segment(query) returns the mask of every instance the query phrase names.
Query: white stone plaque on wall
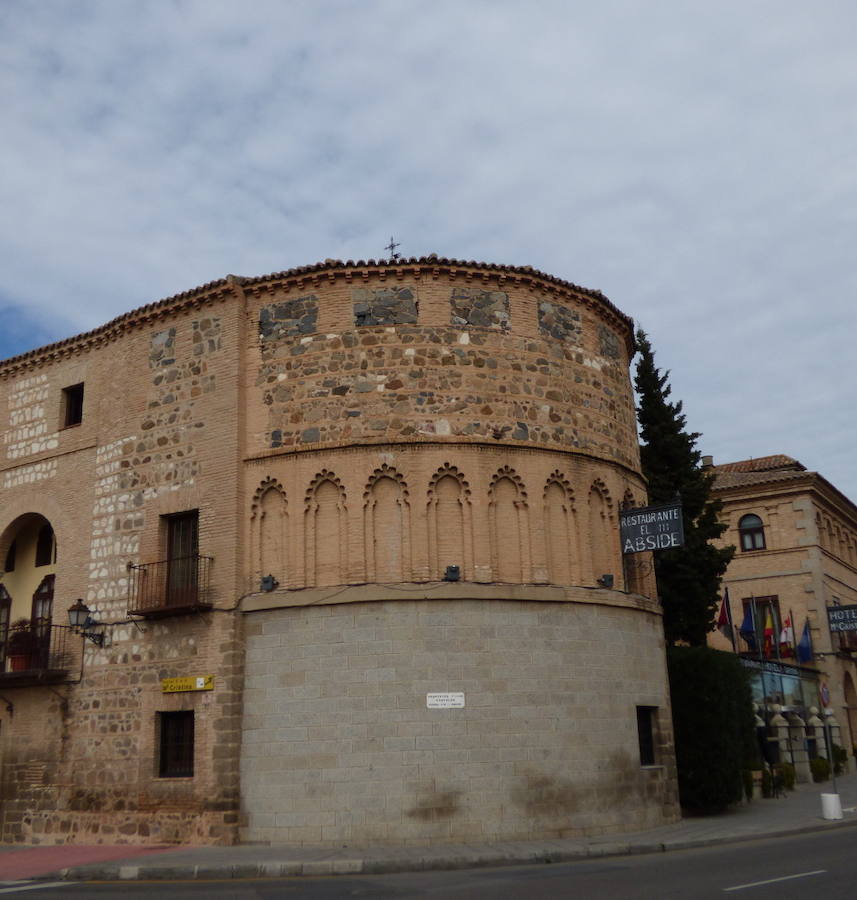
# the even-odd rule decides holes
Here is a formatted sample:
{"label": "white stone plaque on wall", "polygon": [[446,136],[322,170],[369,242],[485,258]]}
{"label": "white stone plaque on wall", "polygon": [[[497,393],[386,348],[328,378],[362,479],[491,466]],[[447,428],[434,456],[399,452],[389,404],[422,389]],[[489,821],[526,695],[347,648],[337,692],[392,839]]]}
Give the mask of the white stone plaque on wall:
{"label": "white stone plaque on wall", "polygon": [[463,708],[465,705],[465,696],[464,692],[446,692],[444,693],[427,693],[426,698],[426,702],[427,708],[443,709],[454,708]]}

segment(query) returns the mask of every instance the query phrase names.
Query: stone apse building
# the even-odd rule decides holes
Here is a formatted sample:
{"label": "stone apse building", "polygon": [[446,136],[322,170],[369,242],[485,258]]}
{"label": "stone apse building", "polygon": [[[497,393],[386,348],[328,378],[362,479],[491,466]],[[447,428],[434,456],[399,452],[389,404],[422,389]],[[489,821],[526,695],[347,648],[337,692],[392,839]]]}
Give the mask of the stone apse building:
{"label": "stone apse building", "polygon": [[[130,312],[90,332],[0,363],[2,433],[0,750],[2,839],[38,841],[393,843],[589,834],[653,827],[678,817],[662,624],[649,564],[623,567],[618,538],[618,509],[645,504],[628,367],[633,349],[632,322],[601,294],[526,268],[430,258],[324,263],[253,279],[232,276]],[[66,612],[86,606],[90,623],[74,630]]]}

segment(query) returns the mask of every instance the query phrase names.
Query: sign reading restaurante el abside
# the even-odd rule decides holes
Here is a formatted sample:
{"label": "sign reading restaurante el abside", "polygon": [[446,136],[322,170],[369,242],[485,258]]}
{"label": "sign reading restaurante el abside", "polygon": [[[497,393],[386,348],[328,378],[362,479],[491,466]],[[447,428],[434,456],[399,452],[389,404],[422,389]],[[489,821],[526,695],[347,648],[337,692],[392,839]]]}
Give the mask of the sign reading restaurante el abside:
{"label": "sign reading restaurante el abside", "polygon": [[675,503],[620,511],[620,525],[622,549],[623,554],[628,554],[683,546],[684,541],[682,511],[680,503]]}

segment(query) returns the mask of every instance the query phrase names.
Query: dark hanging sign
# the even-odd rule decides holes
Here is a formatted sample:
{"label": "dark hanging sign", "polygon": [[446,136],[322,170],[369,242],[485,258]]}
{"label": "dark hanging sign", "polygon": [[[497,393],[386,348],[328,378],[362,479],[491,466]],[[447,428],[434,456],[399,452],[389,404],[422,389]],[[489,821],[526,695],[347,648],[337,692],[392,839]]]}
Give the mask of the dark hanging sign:
{"label": "dark hanging sign", "polygon": [[852,632],[857,631],[857,605],[845,606],[828,607],[827,611],[829,623],[829,628],[831,632]]}
{"label": "dark hanging sign", "polygon": [[620,525],[622,549],[623,554],[628,554],[683,546],[684,541],[682,511],[680,503],[675,503],[620,511]]}

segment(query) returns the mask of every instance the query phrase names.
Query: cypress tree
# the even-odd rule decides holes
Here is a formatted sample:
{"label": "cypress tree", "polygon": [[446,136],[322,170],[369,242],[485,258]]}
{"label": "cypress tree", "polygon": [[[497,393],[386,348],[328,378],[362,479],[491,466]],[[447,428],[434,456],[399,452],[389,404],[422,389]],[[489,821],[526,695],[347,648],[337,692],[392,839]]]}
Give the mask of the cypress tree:
{"label": "cypress tree", "polygon": [[654,552],[655,571],[664,614],[664,626],[667,643],[685,642],[693,647],[705,645],[707,633],[714,628],[720,593],[720,581],[735,551],[734,547],[716,548],[710,542],[723,534],[727,526],[718,519],[722,504],[710,496],[714,476],[700,468],[701,453],[695,447],[700,434],[687,431],[681,401],[671,402],[668,371],[662,374],[655,365],[653,350],[645,332],[637,330],[639,356],[634,384],[638,395],[637,415],[640,428],[642,472],[648,481],[649,498],[652,504],[669,503],[680,497],[683,514],[685,543],[683,547]]}

